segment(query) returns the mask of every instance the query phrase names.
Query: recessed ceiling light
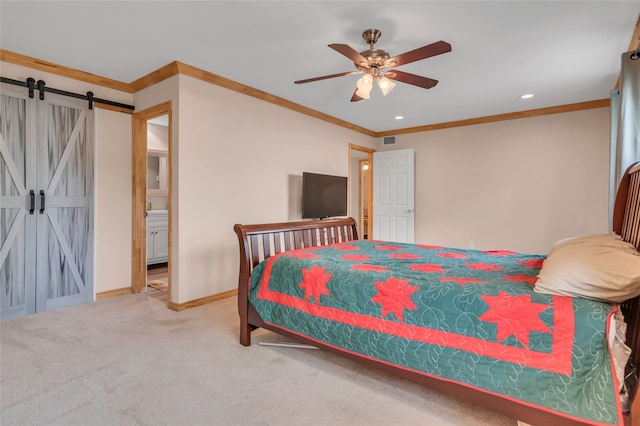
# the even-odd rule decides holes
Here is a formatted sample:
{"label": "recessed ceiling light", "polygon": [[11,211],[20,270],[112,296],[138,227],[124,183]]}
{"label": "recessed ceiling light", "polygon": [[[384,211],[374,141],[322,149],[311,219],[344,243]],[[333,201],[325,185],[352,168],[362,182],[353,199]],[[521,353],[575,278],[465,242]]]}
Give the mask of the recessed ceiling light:
{"label": "recessed ceiling light", "polygon": [[520,96],[522,99],[528,99],[534,97],[534,94],[524,94]]}
{"label": "recessed ceiling light", "polygon": [[399,116],[395,116],[394,119],[397,120],[401,120],[405,118],[401,115],[397,115]]}

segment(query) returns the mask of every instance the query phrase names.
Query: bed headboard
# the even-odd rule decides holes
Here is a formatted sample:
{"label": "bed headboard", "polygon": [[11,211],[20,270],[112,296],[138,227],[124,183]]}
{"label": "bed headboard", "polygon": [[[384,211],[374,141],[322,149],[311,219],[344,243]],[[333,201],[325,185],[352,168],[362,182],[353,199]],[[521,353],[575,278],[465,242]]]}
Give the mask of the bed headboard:
{"label": "bed headboard", "polygon": [[348,241],[358,240],[356,221],[352,218],[335,219],[248,225],[235,224],[234,229],[239,241],[240,257],[240,266],[238,288],[238,308],[241,320],[240,335],[240,343],[246,346],[250,345],[250,337],[251,327],[248,322],[249,311],[248,294],[249,280],[254,267],[265,259],[288,250],[319,246]]}
{"label": "bed headboard", "polygon": [[247,225],[235,224],[234,229],[239,239],[241,259],[250,258],[249,272],[260,262],[274,254],[289,250],[325,245],[342,242],[357,240],[358,236],[355,219],[351,218],[333,219],[277,223],[269,224]]}
{"label": "bed headboard", "polygon": [[[640,250],[640,162],[629,167],[625,173],[619,185],[614,205],[613,224],[613,231]],[[622,303],[621,307],[627,326],[627,345],[632,348],[632,359],[631,368],[635,369],[637,374],[640,363],[640,296]]]}
{"label": "bed headboard", "polygon": [[613,224],[613,231],[619,235],[626,241],[632,244],[640,251],[640,162],[629,167],[625,173],[618,188],[614,207]]}

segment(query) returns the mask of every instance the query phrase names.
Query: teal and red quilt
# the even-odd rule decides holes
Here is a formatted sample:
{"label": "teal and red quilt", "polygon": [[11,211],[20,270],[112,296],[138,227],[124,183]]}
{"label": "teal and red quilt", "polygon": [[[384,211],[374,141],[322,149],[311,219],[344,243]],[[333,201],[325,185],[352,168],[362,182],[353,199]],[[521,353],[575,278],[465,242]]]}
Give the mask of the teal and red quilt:
{"label": "teal and red quilt", "polygon": [[573,419],[596,425],[622,425],[621,407],[606,333],[616,307],[587,299],[543,294],[532,291],[545,256],[502,251],[465,250],[433,246],[359,240],[349,242],[290,251],[269,258],[257,265],[252,274],[249,300],[265,322],[345,351],[508,398]]}

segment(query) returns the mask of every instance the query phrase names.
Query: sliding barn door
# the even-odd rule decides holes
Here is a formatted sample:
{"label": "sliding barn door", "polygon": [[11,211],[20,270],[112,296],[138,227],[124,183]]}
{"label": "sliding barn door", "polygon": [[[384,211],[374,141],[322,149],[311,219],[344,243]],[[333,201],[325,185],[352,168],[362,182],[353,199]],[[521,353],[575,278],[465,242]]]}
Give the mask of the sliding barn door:
{"label": "sliding barn door", "polygon": [[93,300],[93,164],[92,121],[86,103],[69,98],[47,94],[45,101],[12,95],[3,87],[0,127],[2,133],[1,152],[2,200],[0,232],[1,242],[0,256],[1,316],[5,318],[60,308]]}
{"label": "sliding barn door", "polygon": [[48,95],[45,101],[38,101],[38,144],[38,194],[39,208],[37,216],[37,289],[36,310],[41,311],[59,308],[89,301],[93,296],[92,282],[93,240],[93,214],[92,209],[93,187],[93,145],[89,143],[93,127],[89,120],[87,103],[65,97],[56,97]]}
{"label": "sliding barn door", "polygon": [[26,92],[21,93],[16,89],[3,85],[0,100],[0,314],[2,318],[19,316],[35,312],[35,271],[36,247],[35,243],[36,235],[35,205],[36,171],[36,114],[35,103],[29,100]]}

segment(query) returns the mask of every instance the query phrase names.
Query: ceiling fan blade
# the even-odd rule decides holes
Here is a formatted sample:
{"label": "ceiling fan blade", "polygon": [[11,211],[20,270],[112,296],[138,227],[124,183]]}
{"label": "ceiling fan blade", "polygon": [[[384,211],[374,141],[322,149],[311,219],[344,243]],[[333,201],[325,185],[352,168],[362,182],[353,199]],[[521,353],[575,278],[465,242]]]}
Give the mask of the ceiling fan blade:
{"label": "ceiling fan blade", "polygon": [[340,53],[350,59],[356,64],[365,66],[368,65],[368,61],[358,52],[349,46],[345,44],[331,44],[327,46]]}
{"label": "ceiling fan blade", "polygon": [[315,81],[327,79],[344,76],[347,75],[355,74],[359,74],[361,72],[359,71],[349,71],[351,72],[346,72],[329,75],[322,76],[308,79],[300,80],[293,82],[296,84],[300,84],[307,83]]}
{"label": "ceiling fan blade", "polygon": [[356,88],[351,99],[351,102],[355,102],[365,99],[356,94],[358,89]]}
{"label": "ceiling fan blade", "polygon": [[451,45],[448,43],[443,41],[439,41],[393,57],[385,61],[385,66],[390,67],[399,66],[434,56],[441,54],[446,53],[451,51]]}
{"label": "ceiling fan blade", "polygon": [[385,77],[394,80],[409,84],[427,89],[434,87],[439,82],[436,80],[409,73],[404,72],[396,70],[390,70],[385,73]]}

